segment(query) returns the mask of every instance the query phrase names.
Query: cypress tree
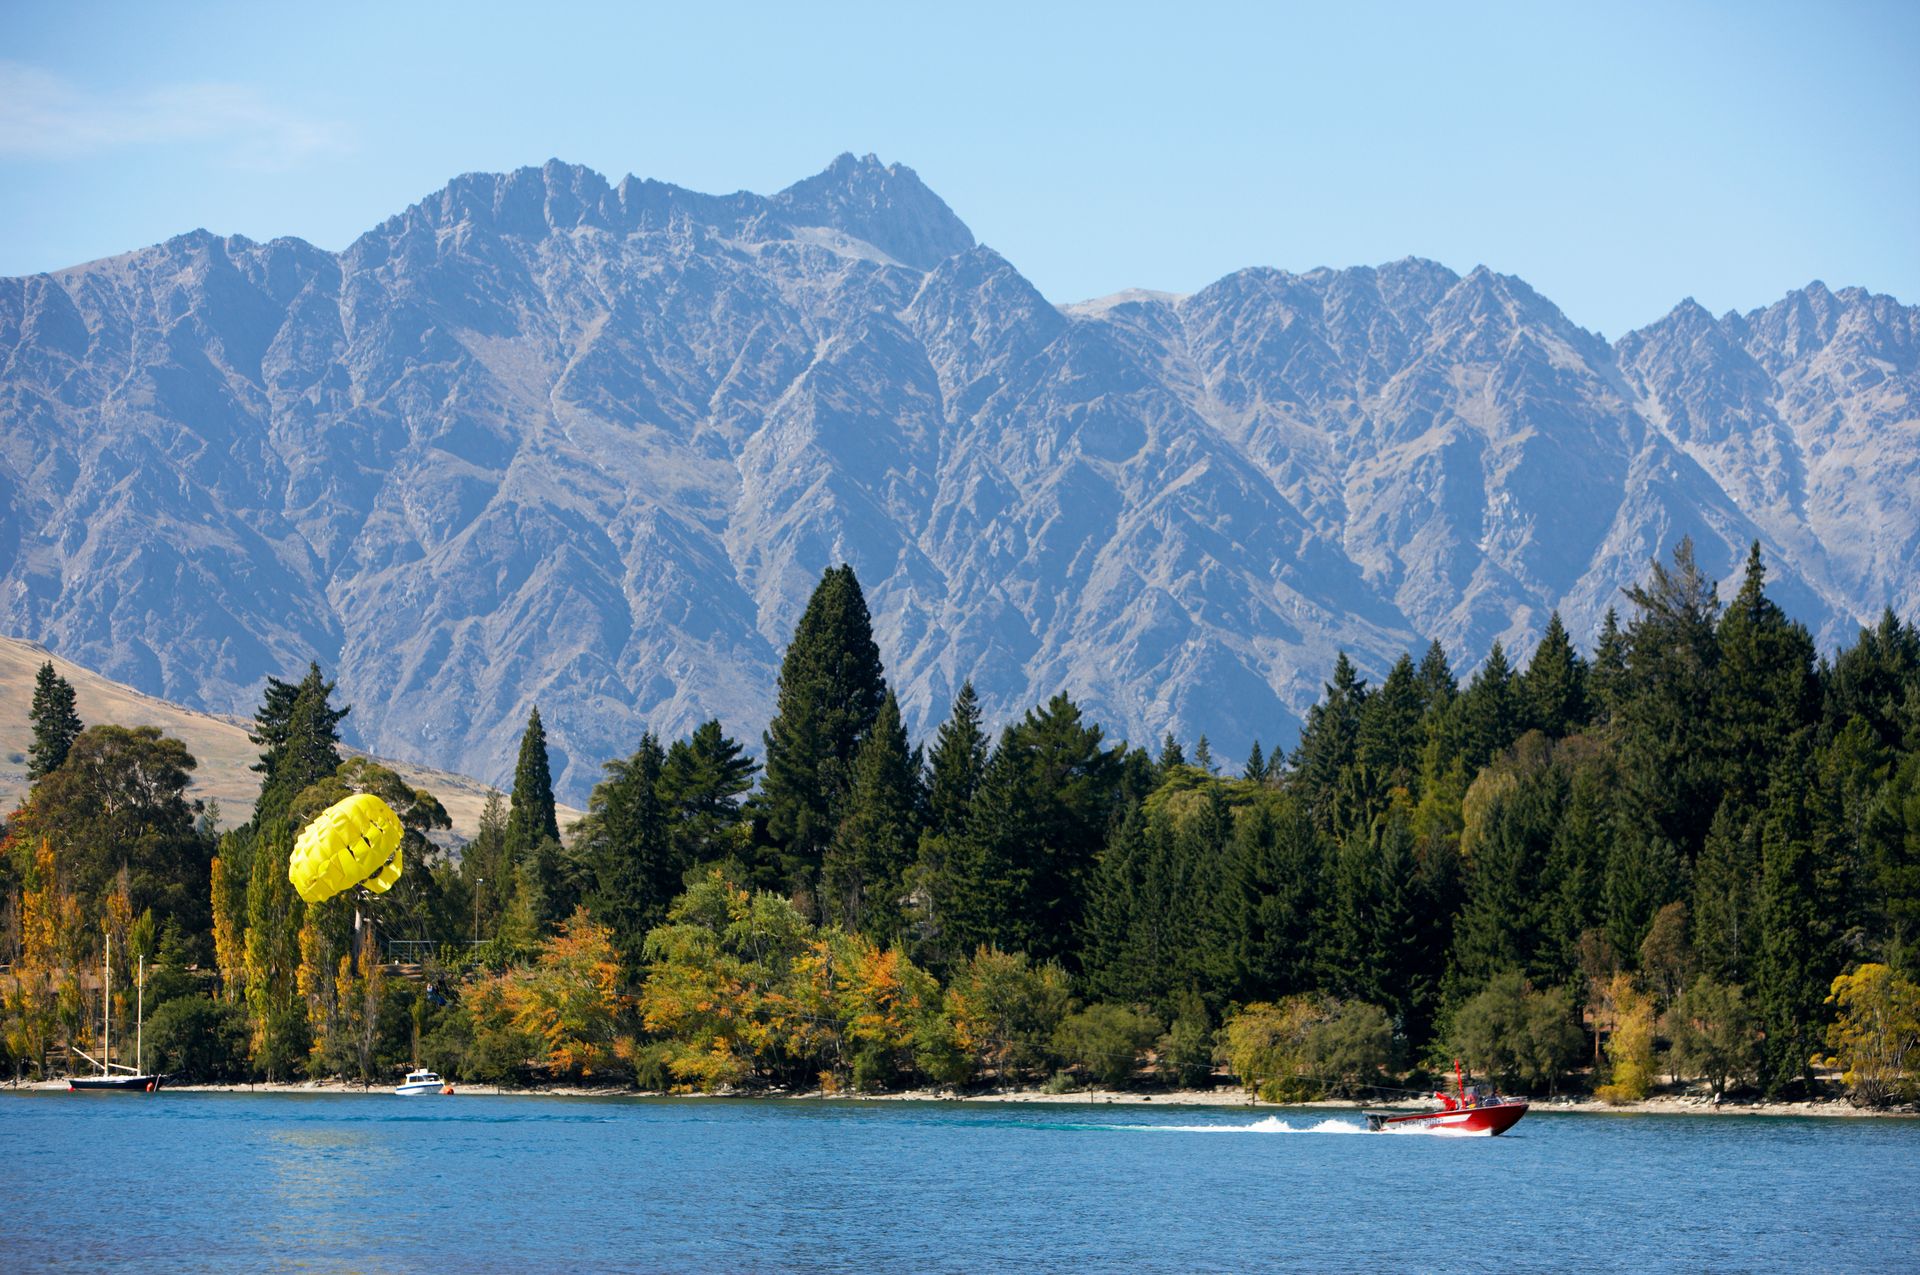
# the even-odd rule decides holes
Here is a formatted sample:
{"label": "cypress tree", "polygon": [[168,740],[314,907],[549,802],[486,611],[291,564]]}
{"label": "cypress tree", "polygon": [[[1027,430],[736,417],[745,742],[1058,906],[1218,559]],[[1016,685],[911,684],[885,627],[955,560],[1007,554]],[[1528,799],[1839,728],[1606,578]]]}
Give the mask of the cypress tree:
{"label": "cypress tree", "polygon": [[974,793],[986,764],[988,747],[982,728],[979,702],[970,681],[965,682],[955,699],[948,719],[937,731],[932,755],[929,800],[929,822],[936,835],[957,836],[965,826]]}
{"label": "cypress tree", "polygon": [[560,838],[544,727],[536,705],[531,711],[521,739],[510,797],[510,806],[506,830],[506,849],[510,862],[521,862],[543,838],[558,842]]}
{"label": "cypress tree", "polygon": [[1540,730],[1556,739],[1572,733],[1586,724],[1590,714],[1587,699],[1587,666],[1574,649],[1558,612],[1554,611],[1521,681],[1521,695],[1527,727]]}
{"label": "cypress tree", "polygon": [[83,725],[76,711],[74,688],[56,672],[51,661],[46,661],[38,669],[29,715],[33,737],[29,749],[28,781],[36,782],[63,764],[75,739],[82,731]]}
{"label": "cypress tree", "polygon": [[813,886],[824,851],[839,826],[859,744],[872,725],[888,693],[865,599],[851,566],[827,569],[813,593],[785,655],[779,675],[775,715],[764,736],[764,775],[758,800],[760,816],[775,848],[778,867],[793,883]]}
{"label": "cypress tree", "polygon": [[[538,930],[570,915],[581,893],[580,866],[569,858],[560,839],[544,728],[537,707],[532,709],[519,746],[504,838],[504,857],[516,875],[517,907]],[[538,939],[538,933],[524,937]]]}
{"label": "cypress tree", "polygon": [[823,875],[823,912],[849,929],[883,939],[897,939],[904,930],[900,902],[906,891],[906,875],[919,834],[915,824],[916,776],[896,698],[889,692],[856,755],[844,818],[825,856]]}

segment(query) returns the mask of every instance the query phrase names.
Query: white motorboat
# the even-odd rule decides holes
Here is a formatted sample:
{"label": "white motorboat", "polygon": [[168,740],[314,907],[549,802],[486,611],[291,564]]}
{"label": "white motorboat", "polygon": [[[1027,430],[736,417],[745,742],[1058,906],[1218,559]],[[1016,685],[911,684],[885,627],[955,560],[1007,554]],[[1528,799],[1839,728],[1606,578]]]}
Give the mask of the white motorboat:
{"label": "white motorboat", "polygon": [[399,1096],[411,1096],[429,1094],[453,1094],[453,1086],[430,1070],[417,1069],[409,1072],[402,1083],[395,1088],[395,1094]]}

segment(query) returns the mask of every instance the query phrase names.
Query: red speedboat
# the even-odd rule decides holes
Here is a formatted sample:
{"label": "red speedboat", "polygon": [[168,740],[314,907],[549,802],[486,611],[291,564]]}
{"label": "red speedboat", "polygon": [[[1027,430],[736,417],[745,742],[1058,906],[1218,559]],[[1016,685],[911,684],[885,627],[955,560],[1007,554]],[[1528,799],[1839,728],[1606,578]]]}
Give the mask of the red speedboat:
{"label": "red speedboat", "polygon": [[1370,1111],[1364,1113],[1370,1131],[1418,1130],[1463,1135],[1495,1136],[1511,1128],[1529,1109],[1528,1102],[1501,1097],[1490,1089],[1483,1093],[1479,1086],[1465,1086],[1457,1059],[1455,1092],[1436,1092],[1434,1096],[1442,1105],[1439,1110],[1418,1112]]}

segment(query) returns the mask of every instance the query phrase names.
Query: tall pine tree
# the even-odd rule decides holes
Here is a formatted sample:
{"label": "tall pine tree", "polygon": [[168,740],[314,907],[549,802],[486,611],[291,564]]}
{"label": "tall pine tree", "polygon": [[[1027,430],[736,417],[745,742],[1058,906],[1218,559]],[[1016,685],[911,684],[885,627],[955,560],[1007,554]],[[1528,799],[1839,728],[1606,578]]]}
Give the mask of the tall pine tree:
{"label": "tall pine tree", "polygon": [[851,783],[854,760],[888,693],[864,595],[850,565],[825,571],[798,624],[779,673],[775,715],[765,734],[764,775],[757,801],[760,818],[771,841],[775,865],[791,884],[817,888],[824,850],[838,829]]}
{"label": "tall pine tree", "polygon": [[59,767],[65,760],[83,725],[76,711],[74,688],[56,672],[50,660],[38,669],[30,711],[30,720],[33,738],[29,748],[28,781],[36,782]]}
{"label": "tall pine tree", "polygon": [[845,815],[825,854],[822,896],[825,914],[850,929],[883,940],[896,940],[904,934],[905,917],[901,904],[907,889],[907,872],[919,839],[916,823],[916,765],[908,748],[896,698],[889,692],[856,755]]}

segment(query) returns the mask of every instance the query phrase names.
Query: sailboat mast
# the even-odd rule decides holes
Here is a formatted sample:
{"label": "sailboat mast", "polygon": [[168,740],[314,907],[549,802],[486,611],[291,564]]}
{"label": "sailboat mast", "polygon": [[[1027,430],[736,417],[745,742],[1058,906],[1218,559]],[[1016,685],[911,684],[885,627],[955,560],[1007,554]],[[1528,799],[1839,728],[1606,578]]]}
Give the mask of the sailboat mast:
{"label": "sailboat mast", "polygon": [[139,958],[137,993],[136,1060],[135,1064],[136,1074],[144,1074],[143,1056],[144,998],[144,953]]}
{"label": "sailboat mast", "polygon": [[111,937],[109,932],[105,938],[105,955],[103,961],[103,1021],[102,1066],[103,1074],[110,1072],[110,1009],[111,987]]}

